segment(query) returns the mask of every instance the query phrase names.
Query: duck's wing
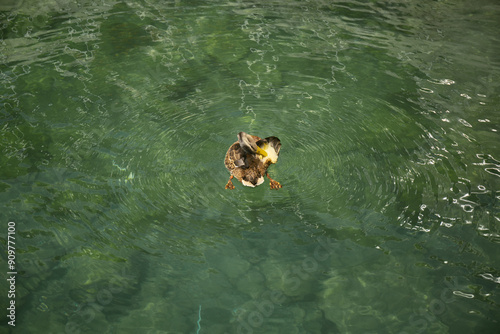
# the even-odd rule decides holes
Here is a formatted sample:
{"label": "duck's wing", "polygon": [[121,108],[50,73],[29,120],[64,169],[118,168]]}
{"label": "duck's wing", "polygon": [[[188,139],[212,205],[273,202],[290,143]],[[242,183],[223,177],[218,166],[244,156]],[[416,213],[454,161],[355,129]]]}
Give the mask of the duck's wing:
{"label": "duck's wing", "polygon": [[239,167],[244,168],[248,167],[247,164],[245,156],[246,154],[243,150],[238,142],[235,142],[230,148],[227,153],[226,158],[226,168],[231,169]]}
{"label": "duck's wing", "polygon": [[234,164],[236,167],[245,168],[247,167],[247,164],[244,158],[240,158],[242,159],[235,160],[234,163]]}

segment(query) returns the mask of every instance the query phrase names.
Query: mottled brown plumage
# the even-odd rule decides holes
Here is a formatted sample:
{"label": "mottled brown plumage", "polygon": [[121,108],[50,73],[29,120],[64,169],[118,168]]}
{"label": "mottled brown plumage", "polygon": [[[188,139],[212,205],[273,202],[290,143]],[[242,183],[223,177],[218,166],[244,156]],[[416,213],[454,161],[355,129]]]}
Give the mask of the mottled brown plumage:
{"label": "mottled brown plumage", "polygon": [[278,189],[282,187],[280,183],[272,179],[267,172],[268,167],[272,164],[277,162],[278,157],[281,146],[280,140],[276,137],[269,137],[262,139],[256,136],[249,135],[241,131],[238,135],[238,141],[231,145],[226,154],[225,159],[225,166],[231,174],[230,178],[225,188],[228,189],[235,189],[231,179],[234,177],[240,181],[243,185],[253,187],[264,183],[264,174],[270,179],[270,189]]}

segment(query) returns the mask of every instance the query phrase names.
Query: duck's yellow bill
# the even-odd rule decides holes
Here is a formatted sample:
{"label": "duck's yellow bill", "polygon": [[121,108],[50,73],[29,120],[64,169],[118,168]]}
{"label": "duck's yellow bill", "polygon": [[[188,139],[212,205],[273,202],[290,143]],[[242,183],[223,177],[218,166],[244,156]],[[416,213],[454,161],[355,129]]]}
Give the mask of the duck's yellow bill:
{"label": "duck's yellow bill", "polygon": [[256,152],[261,155],[265,157],[267,157],[267,155],[268,155],[266,151],[259,147],[258,146]]}

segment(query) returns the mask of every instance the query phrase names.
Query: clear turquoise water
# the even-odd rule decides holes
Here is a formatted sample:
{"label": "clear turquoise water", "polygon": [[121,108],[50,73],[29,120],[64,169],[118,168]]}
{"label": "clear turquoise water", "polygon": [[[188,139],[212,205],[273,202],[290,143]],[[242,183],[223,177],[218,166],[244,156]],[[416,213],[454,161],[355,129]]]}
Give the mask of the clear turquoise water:
{"label": "clear turquoise water", "polygon": [[[2,333],[498,333],[500,308],[500,186],[499,109],[500,99],[500,7],[496,1],[246,1],[143,1],[128,4],[109,1],[26,1],[1,4],[0,83],[0,172],[1,310],[7,308],[7,222],[16,222],[16,327],[9,326],[4,315],[0,323]],[[223,189],[229,175],[223,165],[223,157],[239,131],[282,139],[280,161],[269,169],[272,177],[284,184],[281,190],[272,192],[266,184],[252,190],[237,183],[234,192]]]}

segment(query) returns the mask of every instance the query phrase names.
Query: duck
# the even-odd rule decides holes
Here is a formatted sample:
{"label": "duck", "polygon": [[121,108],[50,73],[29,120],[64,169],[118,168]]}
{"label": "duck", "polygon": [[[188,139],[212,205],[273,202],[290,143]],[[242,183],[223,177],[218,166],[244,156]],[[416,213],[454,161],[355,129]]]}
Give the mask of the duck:
{"label": "duck", "polygon": [[282,188],[281,184],[270,177],[267,170],[271,164],[277,163],[278,158],[281,146],[281,142],[277,137],[271,136],[263,139],[257,136],[251,135],[244,132],[239,132],[237,136],[239,139],[230,146],[225,156],[225,166],[231,175],[225,189],[235,189],[231,179],[235,178],[245,186],[251,187],[255,187],[263,183],[265,175],[270,181],[270,189],[276,190]]}

